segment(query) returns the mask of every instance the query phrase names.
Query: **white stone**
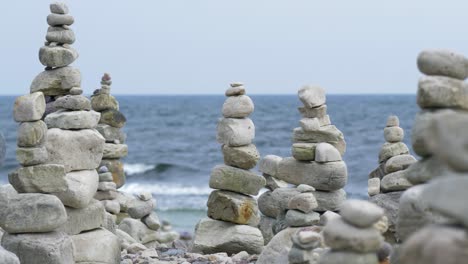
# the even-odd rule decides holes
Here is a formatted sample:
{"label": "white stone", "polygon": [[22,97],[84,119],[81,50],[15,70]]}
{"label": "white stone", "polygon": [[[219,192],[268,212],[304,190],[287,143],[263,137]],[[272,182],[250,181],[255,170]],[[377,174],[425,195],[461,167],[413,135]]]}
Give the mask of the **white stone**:
{"label": "white stone", "polygon": [[333,145],[326,143],[320,143],[316,145],[315,154],[315,161],[317,162],[324,163],[328,162],[341,161],[342,159],[340,153]]}
{"label": "white stone", "polygon": [[299,90],[298,95],[300,100],[301,100],[305,107],[312,108],[318,107],[325,104],[326,100],[325,91],[324,89],[316,86],[304,86]]}
{"label": "white stone", "polygon": [[122,158],[128,155],[128,146],[124,144],[117,144],[105,143],[104,146],[103,158],[106,159],[117,159]]}
{"label": "white stone", "polygon": [[247,118],[240,119],[230,118],[223,118],[219,120],[217,127],[217,141],[221,144],[225,144],[232,147],[248,145],[251,144],[255,136],[255,128],[254,124],[251,119]]}
{"label": "white stone", "polygon": [[75,208],[84,208],[88,206],[97,190],[99,177],[96,170],[84,170],[80,171],[75,171],[67,173],[65,178],[67,183],[68,187],[65,191],[51,193],[56,196],[67,206]]}
{"label": "white stone", "polygon": [[452,78],[440,76],[424,76],[419,80],[417,96],[417,103],[422,108],[449,108],[468,109],[468,85],[464,81]]}
{"label": "white stone", "polygon": [[421,52],[418,56],[417,61],[418,69],[423,73],[427,75],[445,76],[463,80],[468,77],[468,61],[463,55],[449,50],[438,49],[436,50],[425,50]]}
{"label": "white stone", "polygon": [[100,119],[100,113],[93,111],[73,111],[59,110],[55,112],[48,114],[45,119],[45,123],[47,124],[48,128],[58,128],[67,130],[78,129],[91,129],[96,127]]}
{"label": "white stone", "polygon": [[227,118],[241,118],[248,117],[254,110],[254,106],[253,102],[249,96],[245,95],[242,95],[238,96],[231,96],[227,98],[223,105],[222,112],[224,117]]}
{"label": "white stone", "polygon": [[340,209],[340,214],[344,220],[348,223],[357,227],[364,228],[370,227],[378,221],[384,216],[384,210],[378,206],[370,202],[362,200],[358,200],[352,199],[347,201],[343,203]]}

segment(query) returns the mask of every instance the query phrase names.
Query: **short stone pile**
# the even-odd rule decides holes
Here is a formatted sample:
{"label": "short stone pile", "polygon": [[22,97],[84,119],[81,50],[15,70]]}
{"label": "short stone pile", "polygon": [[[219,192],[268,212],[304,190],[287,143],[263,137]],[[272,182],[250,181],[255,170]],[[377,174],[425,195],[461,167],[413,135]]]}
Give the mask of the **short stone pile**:
{"label": "short stone pile", "polygon": [[374,226],[384,215],[383,209],[367,201],[355,200],[348,200],[342,206],[340,212],[341,217],[331,220],[324,228],[323,233],[325,244],[332,249],[320,257],[320,264],[340,264],[344,263],[369,264],[378,264],[376,252],[380,249],[383,242],[383,238],[379,232]]}
{"label": "short stone pile", "polygon": [[103,159],[100,165],[106,167],[112,175],[113,181],[116,185],[116,189],[122,187],[125,183],[125,174],[122,161],[120,159],[128,155],[128,147],[125,143],[126,135],[121,129],[126,123],[126,118],[123,113],[119,111],[119,103],[110,93],[112,81],[109,74],[105,73],[101,80],[101,88],[94,91],[94,93],[91,98],[91,104],[93,110],[101,113],[101,117],[98,124],[97,129],[105,139]]}
{"label": "short stone pile", "polygon": [[382,192],[383,193],[399,191],[404,191],[413,185],[406,179],[406,169],[412,164],[416,162],[416,160],[413,156],[409,154],[409,150],[405,143],[402,142],[404,138],[404,130],[399,125],[399,118],[396,116],[389,116],[387,120],[387,124],[384,130],[384,137],[387,142],[383,145],[379,154],[379,167],[369,175],[368,188],[369,196],[373,196]]}
{"label": "short stone pile", "polygon": [[254,110],[254,105],[251,99],[246,95],[244,86],[240,83],[233,83],[226,93],[227,98],[222,109],[223,117],[219,120],[217,128],[217,140],[222,146],[225,164],[216,166],[212,171],[210,179],[210,187],[216,190],[211,193],[207,202],[209,218],[202,219],[196,226],[193,248],[193,252],[208,254],[222,252],[233,254],[245,251],[251,254],[257,254],[261,252],[264,242],[261,232],[257,227],[260,220],[260,216],[256,199],[251,195],[258,195],[260,189],[265,186],[265,179],[248,170],[255,167],[259,159],[259,154],[252,142],[255,136],[255,126],[249,116]]}
{"label": "short stone pile", "polygon": [[103,206],[93,198],[98,186],[98,174],[96,170],[102,157],[104,142],[104,138],[95,130],[101,115],[91,109],[91,102],[82,93],[80,86],[81,79],[79,71],[69,66],[79,55],[69,45],[76,41],[73,32],[69,27],[75,19],[69,15],[67,5],[53,2],[50,6],[51,13],[46,20],[50,26],[46,38],[46,45],[40,49],[39,56],[41,63],[46,66],[46,70],[38,75],[31,84],[31,94],[18,97],[15,102],[14,111],[15,121],[19,122],[17,158],[22,167],[9,175],[9,180],[15,190],[2,189],[0,196],[5,207],[0,210],[0,226],[7,232],[2,239],[2,245],[17,255],[22,263],[118,263],[120,256],[120,246],[117,236],[104,229],[105,213]]}

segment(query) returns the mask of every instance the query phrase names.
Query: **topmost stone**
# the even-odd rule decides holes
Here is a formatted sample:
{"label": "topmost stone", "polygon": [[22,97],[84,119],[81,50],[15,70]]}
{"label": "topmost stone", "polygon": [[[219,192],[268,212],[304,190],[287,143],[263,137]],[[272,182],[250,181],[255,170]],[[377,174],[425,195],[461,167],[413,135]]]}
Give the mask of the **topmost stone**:
{"label": "topmost stone", "polygon": [[394,115],[390,116],[387,119],[386,127],[399,127],[399,120],[398,116]]}
{"label": "topmost stone", "polygon": [[456,53],[448,50],[425,50],[420,53],[417,59],[417,65],[419,69],[423,74],[430,75],[434,75],[450,77],[462,80],[466,79],[468,76],[468,59],[461,54]]}
{"label": "topmost stone", "polygon": [[50,5],[50,9],[51,13],[58,14],[68,14],[69,10],[66,4],[61,2],[55,2],[51,4]]}
{"label": "topmost stone", "polygon": [[318,107],[325,104],[326,100],[325,91],[324,89],[317,86],[304,86],[304,87],[300,89],[298,93],[299,97],[300,101],[301,100],[305,107],[312,108]]}
{"label": "topmost stone", "polygon": [[234,82],[229,85],[234,88],[237,87],[243,86],[244,84],[240,82]]}

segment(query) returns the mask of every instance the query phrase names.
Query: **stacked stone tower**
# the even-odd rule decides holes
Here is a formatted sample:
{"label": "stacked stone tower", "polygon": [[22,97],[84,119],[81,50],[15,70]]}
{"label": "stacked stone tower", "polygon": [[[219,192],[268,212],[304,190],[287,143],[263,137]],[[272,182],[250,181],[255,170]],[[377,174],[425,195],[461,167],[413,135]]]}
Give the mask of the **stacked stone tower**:
{"label": "stacked stone tower", "polygon": [[256,199],[251,195],[258,195],[260,189],[265,186],[265,179],[248,170],[255,167],[259,159],[259,154],[252,142],[255,136],[255,127],[249,116],[254,110],[254,105],[251,99],[245,93],[245,89],[241,83],[233,83],[226,93],[227,98],[222,108],[223,118],[219,120],[217,130],[217,140],[222,146],[225,164],[216,166],[212,171],[210,179],[210,187],[216,190],[211,193],[207,202],[209,218],[201,220],[196,227],[193,251],[207,253],[224,252],[231,254],[246,251],[252,254],[257,254],[261,252],[264,242],[261,232],[257,227],[260,217]]}
{"label": "stacked stone tower", "polygon": [[413,156],[409,154],[409,148],[402,142],[404,137],[404,130],[399,125],[399,118],[396,116],[389,116],[387,120],[387,124],[384,130],[384,137],[387,142],[383,145],[379,154],[379,167],[369,175],[368,186],[368,190],[369,196],[373,196],[382,192],[383,193],[399,191],[404,191],[413,185],[406,179],[406,169],[412,164],[416,162],[416,160]]}
{"label": "stacked stone tower", "polygon": [[[101,115],[91,109],[91,102],[82,93],[80,86],[81,78],[79,71],[69,66],[78,57],[78,53],[70,46],[75,40],[74,33],[69,27],[75,19],[69,15],[67,5],[60,3],[54,3],[49,6],[52,13],[46,18],[49,25],[46,45],[39,50],[39,60],[47,69],[38,75],[31,84],[31,94],[18,97],[15,102],[14,115],[15,121],[19,122],[17,158],[22,167],[9,175],[9,181],[19,194],[11,191],[1,195],[6,201],[1,203],[4,207],[0,214],[0,224],[8,233],[2,238],[2,245],[16,254],[22,263],[70,263],[81,262],[118,263],[120,255],[120,246],[117,236],[100,227],[104,225],[105,213],[103,206],[93,198],[98,186],[99,177],[96,171],[103,154],[104,138],[95,130]],[[101,250],[96,252],[95,247]]]}
{"label": "stacked stone tower", "polygon": [[125,133],[121,130],[126,122],[126,117],[119,110],[119,103],[110,93],[112,81],[109,74],[105,73],[101,80],[101,88],[94,91],[91,101],[93,110],[101,113],[101,118],[97,127],[97,129],[105,139],[104,152],[103,159],[100,165],[107,167],[112,176],[117,188],[122,187],[125,183],[125,174],[123,164],[120,159],[128,155],[128,147],[125,143],[126,137]]}
{"label": "stacked stone tower", "polygon": [[318,263],[323,246],[323,239],[321,235],[313,230],[299,229],[292,237],[292,242],[293,244],[291,250],[289,251],[288,258],[290,264],[301,264]]}
{"label": "stacked stone tower", "polygon": [[384,215],[383,209],[367,201],[355,200],[348,200],[342,206],[340,211],[341,217],[331,220],[324,228],[323,233],[325,244],[332,249],[323,255],[320,260],[320,264],[339,264],[343,263],[360,264],[378,264],[376,252],[380,249],[383,242],[383,238],[379,232],[374,226]]}
{"label": "stacked stone tower", "polygon": [[[406,191],[404,196],[409,193],[409,198],[400,202],[399,228],[410,231],[410,235],[406,237],[399,253],[399,263],[406,264],[428,263],[433,264],[447,264],[464,263],[468,257],[468,213],[466,188],[468,188],[468,153],[466,147],[468,140],[466,135],[468,120],[468,87],[465,81],[468,76],[468,59],[460,54],[445,50],[427,50],[419,54],[418,61],[418,67],[421,72],[426,75],[419,80],[417,99],[418,105],[423,109],[416,119],[413,132],[413,146],[415,150],[424,159],[414,165],[414,171],[408,176],[411,181],[418,185]],[[442,220],[438,215],[444,216]]]}

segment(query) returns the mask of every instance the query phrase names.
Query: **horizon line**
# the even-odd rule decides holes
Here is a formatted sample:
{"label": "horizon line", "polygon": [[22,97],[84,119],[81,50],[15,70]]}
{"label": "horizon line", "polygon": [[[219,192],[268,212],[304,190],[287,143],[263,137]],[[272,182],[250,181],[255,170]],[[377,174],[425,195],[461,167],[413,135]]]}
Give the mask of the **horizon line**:
{"label": "horizon line", "polygon": [[[224,96],[224,93],[204,93],[192,94],[190,93],[185,94],[155,93],[139,93],[135,94],[125,93],[114,93],[110,95],[119,96]],[[325,95],[340,96],[359,96],[364,95],[373,96],[394,95],[398,96],[399,95],[416,95],[416,93],[328,93]],[[288,96],[297,95],[297,93],[270,93],[272,94],[264,93],[250,93],[245,95],[260,96]],[[0,94],[0,96],[20,96],[25,94]],[[90,96],[92,94],[82,94],[86,96]]]}

